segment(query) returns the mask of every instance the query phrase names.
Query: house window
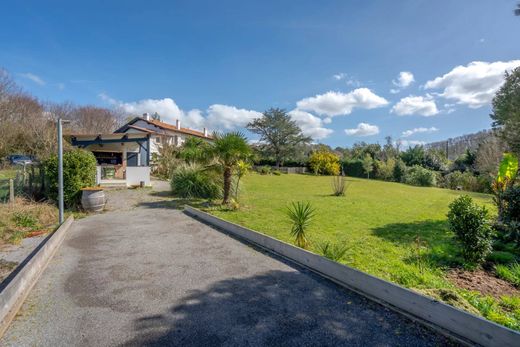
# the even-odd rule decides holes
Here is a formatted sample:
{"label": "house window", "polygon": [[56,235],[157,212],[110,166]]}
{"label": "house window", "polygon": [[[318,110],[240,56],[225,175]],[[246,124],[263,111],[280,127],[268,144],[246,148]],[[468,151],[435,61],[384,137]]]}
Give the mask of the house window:
{"label": "house window", "polygon": [[160,144],[161,143],[161,139],[158,135],[158,137],[156,137],[156,143]]}

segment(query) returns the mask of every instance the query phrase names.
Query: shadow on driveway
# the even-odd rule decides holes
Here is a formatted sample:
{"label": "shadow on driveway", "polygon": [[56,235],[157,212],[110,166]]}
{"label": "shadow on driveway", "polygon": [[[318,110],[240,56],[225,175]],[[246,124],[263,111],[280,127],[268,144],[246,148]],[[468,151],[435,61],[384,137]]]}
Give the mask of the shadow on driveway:
{"label": "shadow on driveway", "polygon": [[205,290],[195,290],[183,298],[181,304],[175,305],[162,314],[141,317],[134,322],[136,337],[121,346],[218,346],[222,345],[245,346],[335,346],[339,345],[358,346],[393,346],[397,345],[416,346],[450,345],[452,342],[354,293],[344,291],[332,283],[316,278],[323,285],[319,286],[309,286],[309,273],[281,271],[277,270],[247,278],[233,278],[217,282]]}

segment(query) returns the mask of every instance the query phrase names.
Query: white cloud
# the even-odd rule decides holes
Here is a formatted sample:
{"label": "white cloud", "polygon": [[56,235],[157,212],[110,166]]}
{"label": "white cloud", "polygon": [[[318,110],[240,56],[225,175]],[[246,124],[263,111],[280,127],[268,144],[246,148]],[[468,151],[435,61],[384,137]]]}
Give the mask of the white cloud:
{"label": "white cloud", "polygon": [[174,100],[170,98],[156,99],[145,99],[133,102],[123,102],[115,99],[104,93],[100,93],[99,97],[108,103],[116,107],[120,108],[125,112],[137,116],[147,113],[152,114],[156,112],[160,115],[162,120],[169,123],[174,124],[177,119],[181,120],[181,124],[186,127],[197,128],[207,127],[212,130],[229,130],[245,126],[249,122],[255,118],[260,117],[262,113],[243,109],[239,109],[233,106],[216,104],[212,105],[207,109],[206,114],[200,110],[194,109],[188,111],[184,111],[178,106]]}
{"label": "white cloud", "polygon": [[435,127],[426,128],[424,127],[418,127],[420,128],[416,128],[404,131],[401,136],[404,137],[409,137],[414,134],[419,133],[430,133],[438,131],[439,129]]}
{"label": "white cloud", "polygon": [[340,115],[345,115],[349,114],[356,108],[372,109],[388,105],[388,101],[385,99],[375,94],[369,88],[359,88],[347,93],[335,92],[331,91],[311,97],[305,98],[297,102],[297,108],[301,110],[311,111],[321,115],[324,115],[330,117]]}
{"label": "white cloud", "polygon": [[379,133],[379,127],[375,125],[371,125],[367,123],[359,123],[357,127],[352,129],[345,129],[345,133],[348,135],[355,136],[368,136],[375,135]]}
{"label": "white cloud", "polygon": [[417,145],[421,146],[426,144],[426,142],[425,141],[413,140],[399,140],[400,145],[404,147],[412,147]]}
{"label": "white cloud", "polygon": [[401,71],[403,72],[400,72],[398,77],[397,80],[393,80],[392,83],[396,86],[400,88],[405,88],[412,84],[415,81],[414,76],[411,72],[405,71]]}
{"label": "white cloud", "polygon": [[503,83],[505,71],[509,71],[520,65],[520,60],[513,60],[504,62],[500,61],[490,63],[477,61],[472,62],[465,66],[460,65],[456,67],[449,72],[441,76],[429,81],[424,85],[425,89],[444,89],[439,95],[447,99],[453,100],[460,104],[464,104],[472,108],[478,108],[490,103],[496,92]]}
{"label": "white cloud", "polygon": [[339,74],[335,74],[334,73],[333,78],[337,80],[341,80],[347,77],[347,74],[345,73],[337,73]]}
{"label": "white cloud", "polygon": [[413,115],[432,116],[439,113],[435,102],[431,96],[427,95],[425,97],[421,96],[410,96],[403,98],[396,104],[392,107],[391,112],[395,113],[400,116],[405,115]]}
{"label": "white cloud", "polygon": [[340,81],[341,80],[345,80],[346,85],[350,86],[354,86],[359,87],[361,84],[362,83],[353,77],[348,75],[348,74],[341,72],[342,73],[334,74],[332,77],[336,80]]}
{"label": "white cloud", "polygon": [[28,72],[26,73],[20,73],[19,75],[24,78],[28,79],[37,84],[41,86],[47,85],[46,84],[46,82],[40,77],[32,73]]}
{"label": "white cloud", "polygon": [[251,121],[262,116],[262,113],[255,111],[243,109],[239,109],[233,106],[214,104],[209,107],[207,111],[207,125],[213,129],[223,129],[228,130],[240,127],[244,127]]}
{"label": "white cloud", "polygon": [[326,122],[320,118],[313,115],[307,112],[296,109],[289,112],[288,113],[291,117],[298,125],[306,136],[309,136],[316,140],[324,139],[334,132],[332,129],[324,128],[323,125]]}

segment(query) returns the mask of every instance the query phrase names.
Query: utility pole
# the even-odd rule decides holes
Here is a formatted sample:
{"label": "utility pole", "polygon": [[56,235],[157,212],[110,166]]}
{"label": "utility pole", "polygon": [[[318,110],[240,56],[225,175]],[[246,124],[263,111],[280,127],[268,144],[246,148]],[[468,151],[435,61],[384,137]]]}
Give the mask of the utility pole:
{"label": "utility pole", "polygon": [[62,118],[58,118],[57,126],[58,142],[58,194],[59,216],[59,224],[62,224],[64,221],[64,213],[63,190],[63,148],[62,125]]}

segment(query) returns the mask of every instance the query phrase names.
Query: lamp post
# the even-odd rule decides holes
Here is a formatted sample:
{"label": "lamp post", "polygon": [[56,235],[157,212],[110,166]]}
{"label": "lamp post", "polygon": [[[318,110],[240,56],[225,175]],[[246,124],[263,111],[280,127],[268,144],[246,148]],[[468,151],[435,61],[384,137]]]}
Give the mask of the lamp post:
{"label": "lamp post", "polygon": [[62,128],[62,124],[66,124],[71,121],[64,120],[60,117],[57,122],[58,144],[58,194],[59,216],[59,224],[62,224],[64,221],[64,211],[63,190],[63,141]]}

